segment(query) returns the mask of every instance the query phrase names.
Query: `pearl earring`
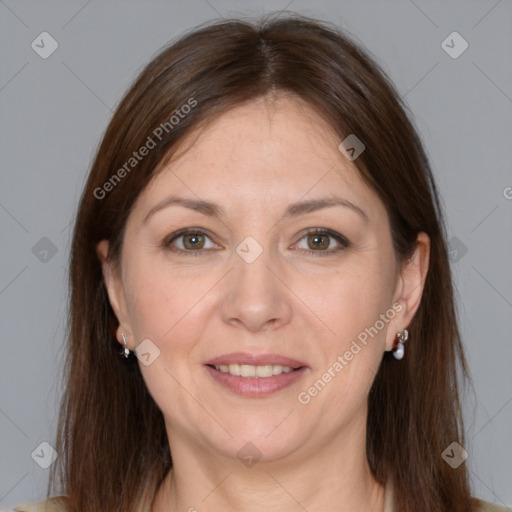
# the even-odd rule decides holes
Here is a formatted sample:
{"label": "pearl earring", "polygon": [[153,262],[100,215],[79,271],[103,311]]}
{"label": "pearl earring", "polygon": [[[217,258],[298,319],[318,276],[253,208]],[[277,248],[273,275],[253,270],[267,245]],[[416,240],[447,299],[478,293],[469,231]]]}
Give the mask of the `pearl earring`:
{"label": "pearl earring", "polygon": [[394,343],[393,348],[393,355],[397,360],[401,360],[404,355],[404,344],[408,338],[408,329],[404,329],[397,333]]}
{"label": "pearl earring", "polygon": [[127,344],[125,334],[123,331],[121,335],[122,337],[124,347],[120,353],[120,354],[124,356],[124,358],[128,358],[130,356],[131,352],[127,347]]}

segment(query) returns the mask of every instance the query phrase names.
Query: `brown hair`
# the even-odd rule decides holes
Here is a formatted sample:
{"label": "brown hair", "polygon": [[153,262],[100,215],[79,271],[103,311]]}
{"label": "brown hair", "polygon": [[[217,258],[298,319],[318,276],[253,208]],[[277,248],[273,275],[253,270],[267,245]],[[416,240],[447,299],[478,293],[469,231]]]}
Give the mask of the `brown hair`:
{"label": "brown hair", "polygon": [[[71,251],[69,332],[65,390],[57,438],[58,462],[53,466],[49,490],[60,482],[73,512],[131,511],[145,493],[150,501],[172,464],[163,416],[147,390],[136,361],[122,360],[114,332],[118,323],[109,303],[95,246],[102,240],[109,240],[109,259],[119,262],[125,223],[136,198],[186,133],[232,108],[276,90],[293,93],[308,103],[329,122],[341,139],[354,133],[367,147],[355,162],[365,182],[378,194],[389,214],[395,251],[401,263],[413,253],[418,232],[426,232],[431,240],[430,263],[421,303],[409,327],[410,337],[405,358],[399,362],[385,353],[370,393],[367,426],[367,456],[371,470],[378,481],[394,480],[396,511],[455,512],[472,510],[466,465],[452,469],[440,455],[453,440],[464,446],[464,434],[456,371],[468,375],[457,323],[442,208],[426,155],[405,106],[389,80],[373,59],[336,27],[297,16],[271,16],[254,23],[237,20],[220,21],[194,30],[160,52],[144,69],[120,103],[106,131],[93,164],[79,205]],[[131,160],[133,153],[149,142],[148,136],[159,143],[137,162]]]}

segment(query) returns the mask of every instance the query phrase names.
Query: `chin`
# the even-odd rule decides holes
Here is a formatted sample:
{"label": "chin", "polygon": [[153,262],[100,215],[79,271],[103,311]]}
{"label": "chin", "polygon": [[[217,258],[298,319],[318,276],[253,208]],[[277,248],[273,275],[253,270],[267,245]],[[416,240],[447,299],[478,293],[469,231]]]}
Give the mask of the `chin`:
{"label": "chin", "polygon": [[289,418],[285,419],[288,413],[271,415],[271,419],[252,418],[249,416],[237,422],[228,422],[223,425],[233,437],[226,441],[226,436],[216,440],[206,439],[212,446],[216,445],[218,450],[230,458],[239,458],[243,463],[245,458],[266,462],[276,461],[285,458],[301,447],[306,441],[308,436],[299,434],[291,424],[287,424],[293,414]]}

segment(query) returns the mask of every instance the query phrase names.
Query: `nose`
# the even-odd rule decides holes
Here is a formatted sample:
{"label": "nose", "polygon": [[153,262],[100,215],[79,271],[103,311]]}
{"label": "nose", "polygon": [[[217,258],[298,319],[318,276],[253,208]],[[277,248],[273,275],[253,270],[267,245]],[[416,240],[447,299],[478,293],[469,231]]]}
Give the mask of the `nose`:
{"label": "nose", "polygon": [[233,255],[234,267],[227,277],[224,296],[220,307],[224,322],[240,327],[252,332],[262,331],[270,329],[277,329],[290,322],[292,314],[292,302],[293,294],[286,285],[283,273],[276,258],[271,258],[268,251],[264,250],[255,260],[250,263],[236,253]]}

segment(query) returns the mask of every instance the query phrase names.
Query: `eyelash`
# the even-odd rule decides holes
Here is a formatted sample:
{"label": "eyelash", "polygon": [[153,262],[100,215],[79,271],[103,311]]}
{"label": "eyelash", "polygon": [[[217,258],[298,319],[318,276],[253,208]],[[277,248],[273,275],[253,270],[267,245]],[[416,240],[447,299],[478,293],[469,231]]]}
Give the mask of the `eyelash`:
{"label": "eyelash", "polygon": [[[328,229],[314,228],[303,234],[299,240],[299,242],[308,236],[316,234],[329,236],[338,241],[340,245],[334,249],[326,250],[313,250],[303,249],[301,250],[312,256],[317,257],[329,256],[347,248],[352,244],[343,236],[336,232]],[[163,247],[169,249],[179,255],[190,256],[200,256],[205,250],[184,250],[176,248],[171,248],[171,245],[175,240],[188,234],[196,234],[203,235],[210,238],[207,233],[199,229],[187,228],[174,233],[164,240]]]}

